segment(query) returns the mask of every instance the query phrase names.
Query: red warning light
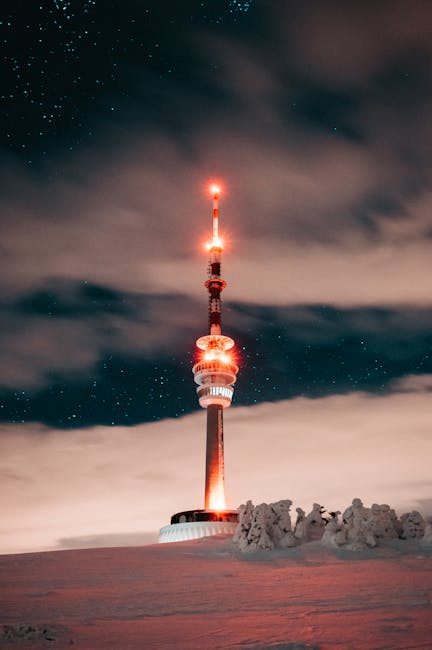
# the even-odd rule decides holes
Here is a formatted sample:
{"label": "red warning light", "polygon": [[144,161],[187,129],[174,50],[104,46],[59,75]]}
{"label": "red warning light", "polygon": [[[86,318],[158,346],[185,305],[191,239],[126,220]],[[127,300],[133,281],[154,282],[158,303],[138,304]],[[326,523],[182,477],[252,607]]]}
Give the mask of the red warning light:
{"label": "red warning light", "polygon": [[211,184],[209,189],[212,195],[216,197],[218,197],[219,196],[221,191],[221,187],[217,184]]}

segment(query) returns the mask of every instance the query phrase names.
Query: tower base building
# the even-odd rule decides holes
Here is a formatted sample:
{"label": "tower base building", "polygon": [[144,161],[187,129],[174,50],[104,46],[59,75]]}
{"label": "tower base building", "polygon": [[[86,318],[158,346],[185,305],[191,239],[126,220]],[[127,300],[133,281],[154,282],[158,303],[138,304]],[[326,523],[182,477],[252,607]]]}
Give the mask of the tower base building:
{"label": "tower base building", "polygon": [[175,514],[171,518],[171,524],[160,529],[159,538],[159,543],[175,542],[184,541],[221,534],[229,534],[233,535],[237,527],[238,519],[238,510],[225,510],[219,513],[213,511],[203,510],[196,510],[194,511],[186,511]]}
{"label": "tower base building", "polygon": [[200,354],[192,370],[200,406],[206,410],[207,420],[205,488],[204,497],[204,509],[191,510],[177,513],[171,517],[171,523],[160,530],[159,543],[189,540],[223,533],[234,534],[238,521],[238,511],[226,509],[224,481],[224,451],[223,410],[231,405],[238,369],[233,351],[234,341],[221,333],[221,293],[227,284],[221,277],[221,260],[223,244],[219,236],[218,223],[219,216],[218,203],[220,188],[214,185],[211,189],[213,200],[213,237],[208,246],[209,253],[208,276],[205,285],[209,295],[209,334],[201,337],[195,342]]}

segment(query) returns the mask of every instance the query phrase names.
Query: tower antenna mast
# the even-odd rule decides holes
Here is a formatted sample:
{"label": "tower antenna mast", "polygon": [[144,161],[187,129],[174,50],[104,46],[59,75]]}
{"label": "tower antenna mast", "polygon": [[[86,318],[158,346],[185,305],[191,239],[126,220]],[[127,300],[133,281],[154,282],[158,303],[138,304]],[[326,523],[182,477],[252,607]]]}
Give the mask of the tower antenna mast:
{"label": "tower antenna mast", "polygon": [[192,369],[200,406],[206,409],[207,421],[204,509],[191,510],[176,513],[171,518],[171,524],[160,529],[159,542],[179,541],[223,533],[234,533],[238,520],[238,511],[226,509],[224,481],[224,449],[223,410],[231,405],[238,369],[233,354],[234,340],[221,334],[221,294],[226,285],[221,276],[221,263],[223,243],[219,233],[219,197],[222,189],[214,183],[209,187],[213,200],[212,238],[207,247],[209,253],[208,276],[204,284],[208,292],[209,300],[208,307],[209,333],[199,338],[196,343],[200,355]]}
{"label": "tower antenna mast", "polygon": [[205,283],[209,296],[209,334],[198,339],[196,345],[202,351],[201,358],[193,367],[194,379],[198,385],[197,392],[200,405],[207,410],[206,470],[205,487],[205,509],[222,510],[226,508],[224,484],[224,451],[223,428],[223,409],[230,406],[234,390],[233,385],[235,383],[238,370],[230,351],[234,346],[234,340],[221,334],[221,315],[222,311],[221,294],[226,285],[221,276],[221,263],[223,243],[219,235],[219,198],[221,190],[218,185],[214,184],[209,188],[213,198],[213,218],[212,239],[208,246],[209,256],[208,277]]}

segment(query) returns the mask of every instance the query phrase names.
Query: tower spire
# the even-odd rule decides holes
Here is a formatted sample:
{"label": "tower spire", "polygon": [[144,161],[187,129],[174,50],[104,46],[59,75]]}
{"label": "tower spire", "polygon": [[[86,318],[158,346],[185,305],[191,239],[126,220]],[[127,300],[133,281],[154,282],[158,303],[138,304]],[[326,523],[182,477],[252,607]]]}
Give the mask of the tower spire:
{"label": "tower spire", "polygon": [[223,533],[234,534],[238,521],[238,510],[226,510],[224,483],[224,461],[223,410],[230,406],[234,390],[238,370],[232,350],[235,341],[221,333],[221,293],[227,284],[221,277],[221,262],[223,243],[219,233],[219,209],[218,202],[221,191],[220,187],[215,184],[210,187],[213,203],[212,237],[207,247],[209,253],[208,276],[204,283],[209,295],[209,333],[199,338],[195,343],[199,351],[197,362],[193,367],[194,379],[197,385],[197,393],[200,406],[206,409],[207,421],[205,487],[204,498],[204,509],[187,510],[172,515],[171,524],[161,528],[159,538],[160,543],[186,540]]}
{"label": "tower spire", "polygon": [[218,222],[219,216],[218,203],[220,192],[220,188],[217,184],[213,184],[210,189],[212,193],[213,197],[213,239],[212,243],[214,246],[219,239],[218,234]]}
{"label": "tower spire", "polygon": [[198,385],[197,392],[200,405],[207,410],[206,472],[205,487],[205,509],[225,510],[224,471],[223,409],[230,406],[233,394],[238,368],[229,352],[234,346],[234,340],[221,334],[221,294],[226,285],[221,276],[221,262],[223,243],[219,235],[219,209],[218,202],[221,189],[218,185],[213,185],[209,188],[213,198],[213,220],[212,239],[208,247],[209,252],[208,275],[205,285],[209,294],[209,334],[198,339],[196,345],[202,351],[200,360],[193,366],[194,380]]}

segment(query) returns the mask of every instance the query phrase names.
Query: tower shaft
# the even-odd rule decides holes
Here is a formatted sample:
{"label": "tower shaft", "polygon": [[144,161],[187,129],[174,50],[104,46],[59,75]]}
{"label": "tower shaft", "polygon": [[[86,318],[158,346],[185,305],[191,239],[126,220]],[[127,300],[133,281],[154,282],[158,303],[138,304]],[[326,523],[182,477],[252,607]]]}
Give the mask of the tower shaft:
{"label": "tower shaft", "polygon": [[209,252],[208,275],[205,285],[209,295],[209,334],[198,339],[196,345],[203,352],[193,368],[194,380],[198,384],[197,391],[200,405],[207,410],[206,466],[205,489],[205,509],[220,511],[225,510],[224,471],[223,409],[230,406],[233,394],[238,368],[230,351],[234,345],[234,340],[221,334],[221,294],[226,285],[221,276],[221,261],[223,245],[219,235],[219,211],[218,206],[219,188],[215,185],[213,193],[213,218],[212,239],[208,247]]}
{"label": "tower shaft", "polygon": [[219,186],[215,184],[210,187],[213,198],[213,217],[212,238],[207,247],[209,254],[207,277],[205,284],[209,298],[209,332],[196,341],[198,352],[195,364],[192,369],[200,406],[207,410],[206,460],[205,481],[204,508],[178,512],[171,517],[171,525],[161,528],[159,538],[160,542],[182,541],[224,533],[233,534],[238,522],[238,510],[226,510],[224,487],[224,445],[223,412],[231,403],[238,370],[236,363],[235,354],[231,351],[234,346],[234,341],[221,333],[221,293],[227,284],[221,277],[221,263],[223,243],[219,236],[219,217],[218,200],[220,192]]}
{"label": "tower shaft", "polygon": [[204,503],[205,509],[216,509],[225,507],[224,476],[224,451],[223,428],[223,406],[216,404],[212,404],[207,407],[207,424],[206,457],[205,494]]}

